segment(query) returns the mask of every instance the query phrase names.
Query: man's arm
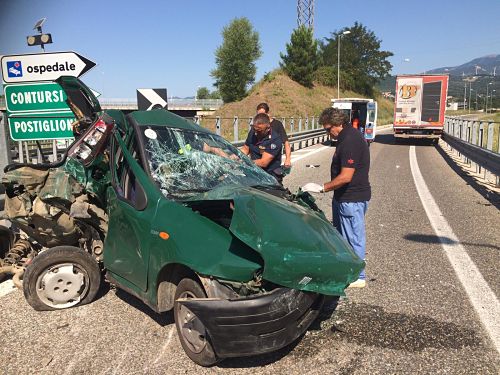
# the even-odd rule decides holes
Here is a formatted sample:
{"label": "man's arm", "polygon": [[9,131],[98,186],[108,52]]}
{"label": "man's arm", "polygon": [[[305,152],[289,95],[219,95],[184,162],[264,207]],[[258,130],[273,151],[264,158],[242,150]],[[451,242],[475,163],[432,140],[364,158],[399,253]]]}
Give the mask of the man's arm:
{"label": "man's arm", "polygon": [[284,166],[286,167],[290,167],[291,165],[291,148],[290,144],[288,140],[286,140],[284,144],[285,150],[285,159]]}
{"label": "man's arm", "polygon": [[262,168],[266,168],[271,162],[274,159],[275,155],[273,155],[267,152],[264,152],[261,157],[262,158],[254,160],[254,163],[258,166]]}
{"label": "man's arm", "polygon": [[249,155],[250,154],[250,150],[248,145],[244,144],[246,145],[243,145],[240,149],[240,151],[244,153],[245,155]]}
{"label": "man's arm", "polygon": [[323,187],[323,191],[326,192],[333,190],[335,190],[351,182],[355,171],[355,168],[342,167],[341,170],[340,174],[338,175],[332,180],[330,182],[324,183]]}

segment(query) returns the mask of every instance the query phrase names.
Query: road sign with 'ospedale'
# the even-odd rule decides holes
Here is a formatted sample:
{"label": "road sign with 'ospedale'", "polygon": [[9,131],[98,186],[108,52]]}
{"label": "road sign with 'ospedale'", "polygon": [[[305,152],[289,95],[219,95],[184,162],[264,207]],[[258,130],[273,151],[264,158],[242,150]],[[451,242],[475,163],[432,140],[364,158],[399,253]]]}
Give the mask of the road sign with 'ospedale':
{"label": "road sign with 'ospedale'", "polygon": [[5,85],[4,90],[7,111],[11,114],[15,114],[20,112],[25,113],[56,112],[72,112],[66,103],[67,96],[61,86],[56,83],[33,83],[29,84]]}

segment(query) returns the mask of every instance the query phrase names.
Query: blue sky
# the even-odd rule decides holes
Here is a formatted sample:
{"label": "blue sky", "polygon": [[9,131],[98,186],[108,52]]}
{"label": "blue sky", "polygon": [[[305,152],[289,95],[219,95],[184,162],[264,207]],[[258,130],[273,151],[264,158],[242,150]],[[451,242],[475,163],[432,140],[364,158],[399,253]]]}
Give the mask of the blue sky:
{"label": "blue sky", "polygon": [[[205,86],[213,90],[210,72],[215,66],[214,51],[222,43],[221,32],[223,27],[236,17],[247,17],[259,34],[263,55],[257,62],[257,78],[279,66],[279,53],[284,51],[297,19],[295,0],[242,1],[218,0],[207,1],[195,0],[162,1],[98,0],[73,1],[67,0],[0,0],[0,54],[37,53],[40,48],[26,46],[26,36],[36,33],[31,29],[39,18],[48,17],[43,30],[52,34],[54,44],[47,45],[46,52],[74,51],[96,62],[97,66],[82,77],[83,81],[107,98],[135,98],[135,88],[167,88],[169,96],[194,96],[198,86]],[[500,0],[480,0],[464,2],[445,0],[398,1],[380,0],[315,0],[315,38],[322,39],[329,36],[331,32],[360,22],[375,33],[382,42],[382,49],[392,51],[393,73],[414,73],[444,66],[459,65],[479,56],[500,53]]]}

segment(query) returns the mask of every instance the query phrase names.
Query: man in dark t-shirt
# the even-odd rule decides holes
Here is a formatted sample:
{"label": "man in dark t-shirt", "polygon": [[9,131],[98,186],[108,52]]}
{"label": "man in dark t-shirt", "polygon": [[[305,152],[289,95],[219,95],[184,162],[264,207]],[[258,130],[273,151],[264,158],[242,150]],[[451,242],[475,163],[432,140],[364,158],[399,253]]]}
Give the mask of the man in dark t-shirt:
{"label": "man in dark t-shirt", "polygon": [[[351,126],[347,117],[341,110],[334,108],[327,108],[320,116],[319,122],[331,137],[337,140],[337,146],[332,159],[331,170],[331,180],[321,185],[310,183],[303,186],[301,190],[320,193],[334,190],[334,197],[332,201],[333,224],[341,234],[349,243],[360,258],[365,259],[366,238],[364,218],[368,207],[368,203],[371,198],[371,187],[369,181],[370,156],[368,145],[359,131]],[[353,287],[364,287],[366,283],[364,269],[359,276],[358,280],[349,286]]]}
{"label": "man in dark t-shirt", "polygon": [[[282,140],[282,144],[284,145],[285,153],[285,160],[283,164],[285,168],[291,168],[291,148],[286,131],[284,127],[282,122],[276,119],[271,119],[271,128],[274,133],[280,136]],[[262,113],[266,113],[269,117],[269,111],[270,109],[267,103],[264,102],[257,105],[256,110],[257,114]]]}
{"label": "man in dark t-shirt", "polygon": [[271,130],[269,117],[265,114],[257,114],[253,120],[253,128],[248,135],[244,145],[241,149],[242,152],[250,156],[254,163],[276,178],[281,185],[282,182],[283,174],[276,172],[281,169],[282,141],[280,136]]}

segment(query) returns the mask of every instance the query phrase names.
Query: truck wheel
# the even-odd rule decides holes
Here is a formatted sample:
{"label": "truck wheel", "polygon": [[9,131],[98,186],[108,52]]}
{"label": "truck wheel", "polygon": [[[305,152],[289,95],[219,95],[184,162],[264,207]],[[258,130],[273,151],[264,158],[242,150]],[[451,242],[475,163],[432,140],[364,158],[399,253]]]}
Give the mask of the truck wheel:
{"label": "truck wheel", "polygon": [[178,283],[175,295],[174,315],[176,327],[181,344],[185,352],[192,361],[202,366],[211,366],[218,362],[218,358],[216,356],[205,328],[202,322],[186,307],[176,301],[180,298],[206,298],[206,294],[198,282],[190,278],[184,278]]}
{"label": "truck wheel", "polygon": [[101,281],[101,273],[97,261],[88,253],[76,247],[66,246],[59,246],[49,249],[36,256],[26,270],[23,281],[23,289],[26,300],[34,309],[39,311],[63,309],[91,302],[95,297],[99,289]]}

